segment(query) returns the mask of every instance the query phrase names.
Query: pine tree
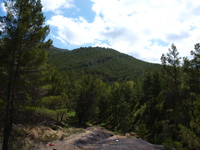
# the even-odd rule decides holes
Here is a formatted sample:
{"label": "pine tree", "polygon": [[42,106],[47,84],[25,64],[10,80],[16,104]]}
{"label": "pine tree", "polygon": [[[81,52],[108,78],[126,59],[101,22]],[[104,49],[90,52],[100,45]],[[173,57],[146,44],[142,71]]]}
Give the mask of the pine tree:
{"label": "pine tree", "polygon": [[77,116],[80,123],[84,123],[88,121],[94,121],[98,116],[98,103],[102,96],[104,91],[104,86],[105,86],[102,80],[97,77],[99,76],[95,75],[84,75],[81,80],[79,86],[79,95],[77,99],[76,116]]}
{"label": "pine tree", "polygon": [[37,74],[44,66],[47,58],[46,49],[49,48],[52,42],[49,39],[46,43],[44,41],[49,32],[49,27],[44,25],[44,21],[45,19],[43,15],[42,10],[41,0],[8,0],[5,5],[7,12],[7,16],[0,17],[0,21],[3,28],[1,33],[2,41],[0,46],[1,52],[0,56],[5,58],[1,60],[1,64],[6,72],[7,84],[7,91],[6,98],[7,104],[5,120],[3,138],[3,150],[8,150],[10,143],[10,137],[12,129],[14,109],[17,101],[15,100],[21,98],[23,94],[21,94],[24,89],[21,88],[26,87],[32,78],[34,74]]}
{"label": "pine tree", "polygon": [[180,130],[181,144],[179,142],[179,144],[183,150],[183,148],[198,150],[196,149],[200,149],[200,130],[199,126],[200,122],[200,84],[200,43],[196,43],[198,44],[195,44],[194,51],[191,51],[191,55],[194,57],[190,60],[186,59],[185,57],[184,64],[184,70],[186,74],[186,76],[184,79],[185,85],[185,89],[184,93],[189,93],[185,97],[185,109],[184,107],[185,112],[184,117],[184,121],[183,123],[179,125]]}
{"label": "pine tree", "polygon": [[190,83],[191,81],[190,85],[191,91],[196,93],[200,94],[200,43],[196,43],[198,44],[195,44],[194,49],[196,50],[192,51],[191,52],[192,57],[193,55],[193,59],[190,61],[189,66],[187,72],[190,76]]}
{"label": "pine tree", "polygon": [[181,75],[180,68],[180,61],[181,57],[177,56],[179,55],[179,53],[175,45],[173,44],[171,45],[171,49],[169,49],[169,54],[168,52],[166,57],[163,53],[161,60],[164,69],[164,73],[163,74],[166,82],[168,86],[168,90],[172,92],[179,105],[181,104],[180,93],[179,84],[180,86],[180,73]]}

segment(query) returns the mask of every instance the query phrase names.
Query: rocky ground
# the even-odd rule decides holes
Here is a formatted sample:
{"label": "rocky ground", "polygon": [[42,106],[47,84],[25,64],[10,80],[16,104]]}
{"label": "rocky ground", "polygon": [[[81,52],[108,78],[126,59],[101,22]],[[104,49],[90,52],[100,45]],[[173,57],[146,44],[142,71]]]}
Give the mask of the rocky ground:
{"label": "rocky ground", "polygon": [[[154,145],[139,138],[138,134],[130,133],[123,136],[114,134],[109,131],[99,127],[89,127],[85,128],[72,126],[70,127],[62,127],[53,123],[55,122],[50,123],[46,123],[39,125],[15,125],[14,127],[15,135],[19,135],[15,139],[14,149],[33,150],[163,150],[163,146],[159,145]],[[2,139],[0,139],[0,150],[2,145]]]}
{"label": "rocky ground", "polygon": [[59,150],[162,150],[164,146],[158,145],[154,145],[145,141],[134,136],[128,135],[130,136],[123,136],[115,135],[106,130],[102,129],[98,127],[89,127],[82,133],[74,134],[62,140],[54,141],[56,142],[51,142],[45,145],[40,145],[36,146],[33,150],[54,150],[52,149]]}

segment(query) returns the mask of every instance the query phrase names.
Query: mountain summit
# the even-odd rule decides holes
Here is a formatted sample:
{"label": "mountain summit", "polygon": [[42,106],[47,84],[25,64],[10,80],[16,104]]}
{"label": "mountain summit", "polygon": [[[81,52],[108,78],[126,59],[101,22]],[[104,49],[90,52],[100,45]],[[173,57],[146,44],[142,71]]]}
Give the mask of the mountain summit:
{"label": "mountain summit", "polygon": [[113,49],[108,48],[94,47],[82,47],[71,51],[67,50],[60,49],[53,47],[50,50],[52,51],[52,55],[50,56],[49,61],[52,64],[56,66],[61,70],[64,70],[68,72],[74,71],[83,74],[88,73],[101,75],[105,81],[117,81],[132,80],[141,79],[141,78],[145,72],[150,71],[156,70],[161,68],[159,64],[154,64],[142,61],[137,59],[133,57],[119,52]]}

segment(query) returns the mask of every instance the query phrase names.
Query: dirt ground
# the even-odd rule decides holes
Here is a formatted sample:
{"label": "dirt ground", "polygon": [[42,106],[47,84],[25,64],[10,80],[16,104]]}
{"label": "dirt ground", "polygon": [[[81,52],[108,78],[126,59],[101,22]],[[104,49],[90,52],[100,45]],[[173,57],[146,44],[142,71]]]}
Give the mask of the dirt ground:
{"label": "dirt ground", "polygon": [[[20,140],[29,145],[23,148],[23,150],[27,149],[36,150],[163,150],[163,146],[159,145],[154,145],[139,138],[136,134],[132,133],[125,136],[116,135],[107,130],[103,129],[99,127],[89,127],[85,129],[83,128],[63,128],[59,126],[54,126],[52,123],[52,126],[47,126],[43,125],[39,126],[26,126],[18,125],[14,127],[21,133],[23,133]],[[23,138],[23,134],[28,136]],[[21,145],[19,140],[17,143]],[[0,150],[1,150],[1,142],[0,144]]]}
{"label": "dirt ground", "polygon": [[[127,139],[127,136],[123,136],[115,135],[106,130],[102,129],[98,127],[90,127],[86,129],[85,128],[85,132],[72,135],[62,140],[58,140],[54,142],[51,142],[45,145],[39,145],[32,150],[54,150],[52,149],[59,150],[162,150],[163,148],[162,146],[158,145],[154,145],[143,140],[135,137],[136,136],[129,136]],[[50,146],[49,144],[53,145],[54,146]]]}

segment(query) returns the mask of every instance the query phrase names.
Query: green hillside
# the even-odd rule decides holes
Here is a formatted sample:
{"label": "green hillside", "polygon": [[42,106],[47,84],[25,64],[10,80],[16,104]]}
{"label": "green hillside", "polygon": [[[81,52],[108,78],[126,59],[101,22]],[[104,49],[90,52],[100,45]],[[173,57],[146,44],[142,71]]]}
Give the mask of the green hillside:
{"label": "green hillside", "polygon": [[141,78],[146,71],[153,71],[162,67],[158,64],[154,64],[145,62],[137,59],[128,55],[124,54],[112,49],[106,48],[97,47],[93,47],[81,48],[70,51],[66,50],[60,50],[57,48],[53,47],[52,49],[51,47],[52,53],[49,59],[49,62],[56,66],[61,70],[64,70],[68,72],[73,71],[83,74],[88,73],[94,74],[94,73],[98,74],[102,76],[104,80],[109,81],[135,80]]}

